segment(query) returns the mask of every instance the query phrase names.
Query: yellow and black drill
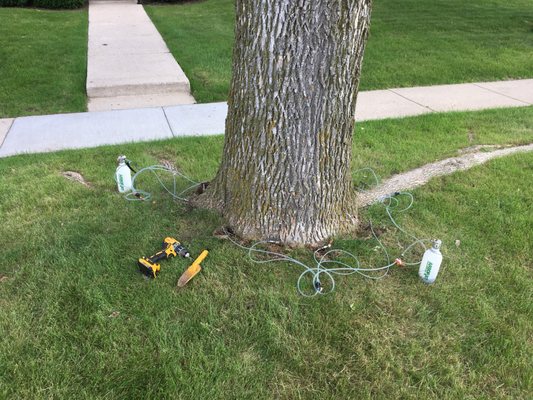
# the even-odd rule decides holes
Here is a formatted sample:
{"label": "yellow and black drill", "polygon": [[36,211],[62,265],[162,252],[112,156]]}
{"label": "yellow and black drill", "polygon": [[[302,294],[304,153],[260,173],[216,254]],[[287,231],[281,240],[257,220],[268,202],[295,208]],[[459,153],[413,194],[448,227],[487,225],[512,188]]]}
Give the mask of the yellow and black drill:
{"label": "yellow and black drill", "polygon": [[190,258],[190,252],[175,239],[170,237],[166,237],[163,242],[163,249],[150,257],[143,257],[138,260],[138,264],[140,271],[148,277],[155,278],[160,269],[160,264],[157,263],[158,261],[179,255],[185,258]]}

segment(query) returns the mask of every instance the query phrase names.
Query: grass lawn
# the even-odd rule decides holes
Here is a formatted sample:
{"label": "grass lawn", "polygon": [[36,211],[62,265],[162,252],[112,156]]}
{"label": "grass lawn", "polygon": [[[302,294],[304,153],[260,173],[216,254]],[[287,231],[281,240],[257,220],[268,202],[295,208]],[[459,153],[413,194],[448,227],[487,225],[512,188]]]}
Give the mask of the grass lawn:
{"label": "grass lawn", "polygon": [[87,27],[87,10],[65,11],[55,11],[31,9],[0,8],[0,118],[7,117],[80,111],[86,111],[85,83],[86,79]]}
{"label": "grass lawn", "polygon": [[[248,398],[422,399],[527,398],[533,392],[532,344],[533,317],[531,255],[533,251],[533,154],[516,155],[440,179],[414,191],[415,207],[396,218],[403,227],[422,237],[440,237],[443,241],[444,264],[435,286],[420,283],[415,268],[395,269],[382,281],[371,281],[357,275],[338,279],[334,294],[309,300],[298,296],[294,286],[300,271],[292,265],[259,266],[251,264],[233,244],[213,238],[212,233],[223,222],[209,211],[189,210],[167,197],[147,178],[142,186],[156,193],[152,203],[128,203],[116,192],[112,177],[117,154],[124,153],[141,165],[151,165],[163,158],[172,160],[183,172],[199,180],[212,178],[218,164],[223,140],[222,136],[173,140],[0,159],[0,246],[3,262],[0,271],[0,398],[145,399],[181,398],[185,399]],[[365,122],[357,125],[353,168],[373,166],[383,177],[458,153],[458,149],[477,144],[519,144],[533,141],[533,107],[466,113],[436,114],[398,120]],[[211,250],[204,271],[179,292],[174,287],[187,263],[177,259],[162,263],[162,273],[156,281],[147,281],[137,272],[136,258],[154,252],[167,234],[182,240],[194,254],[207,247]],[[372,218],[392,256],[397,256],[398,244],[410,241],[391,226],[379,205],[361,211],[363,220]],[[371,250],[377,245],[366,233],[357,238],[337,237],[336,245],[359,253],[369,265],[382,263],[382,255]],[[92,185],[90,189],[60,176],[65,169],[79,171]],[[311,260],[308,251],[297,251],[292,254],[303,260]]]}
{"label": "grass lawn", "polygon": [[[403,0],[376,0],[374,4],[371,32],[364,60],[361,85],[361,90],[465,82],[528,78],[533,77],[532,59],[533,47],[533,8],[530,0]],[[193,94],[199,102],[224,101],[227,96],[231,74],[231,54],[233,39],[233,0],[208,0],[178,5],[150,5],[145,8],[167,43],[170,49],[191,81]]]}

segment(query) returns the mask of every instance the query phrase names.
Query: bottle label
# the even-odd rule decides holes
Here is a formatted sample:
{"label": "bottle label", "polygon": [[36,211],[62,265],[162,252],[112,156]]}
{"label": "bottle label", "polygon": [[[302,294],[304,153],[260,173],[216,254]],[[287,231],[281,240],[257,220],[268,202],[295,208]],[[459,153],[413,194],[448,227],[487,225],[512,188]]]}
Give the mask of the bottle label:
{"label": "bottle label", "polygon": [[424,273],[424,279],[428,279],[432,269],[433,265],[431,261],[428,261],[425,268]]}
{"label": "bottle label", "polygon": [[123,175],[121,174],[119,174],[119,186],[122,191],[124,190],[124,184]]}

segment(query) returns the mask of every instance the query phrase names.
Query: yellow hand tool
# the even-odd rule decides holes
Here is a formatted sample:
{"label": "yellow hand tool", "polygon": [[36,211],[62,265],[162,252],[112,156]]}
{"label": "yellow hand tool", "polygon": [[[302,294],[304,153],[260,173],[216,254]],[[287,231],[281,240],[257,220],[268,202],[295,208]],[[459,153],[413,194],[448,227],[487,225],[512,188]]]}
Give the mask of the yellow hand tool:
{"label": "yellow hand tool", "polygon": [[204,250],[180,277],[177,284],[178,288],[185,286],[192,278],[200,272],[202,268],[200,264],[208,255],[208,251]]}
{"label": "yellow hand tool", "polygon": [[150,257],[143,257],[137,260],[140,271],[148,277],[155,278],[161,267],[157,262],[163,259],[167,259],[179,255],[185,258],[190,258],[190,252],[175,239],[170,237],[166,237],[163,242],[163,249]]}

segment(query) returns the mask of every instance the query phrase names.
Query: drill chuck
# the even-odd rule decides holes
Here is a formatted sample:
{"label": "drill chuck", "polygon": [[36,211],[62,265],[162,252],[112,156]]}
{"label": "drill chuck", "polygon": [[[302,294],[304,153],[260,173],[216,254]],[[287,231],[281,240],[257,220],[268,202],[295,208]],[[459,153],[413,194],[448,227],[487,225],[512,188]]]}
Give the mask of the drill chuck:
{"label": "drill chuck", "polygon": [[190,253],[189,252],[185,247],[180,244],[174,248],[174,249],[177,254],[178,255],[184,258],[188,258],[190,257]]}

